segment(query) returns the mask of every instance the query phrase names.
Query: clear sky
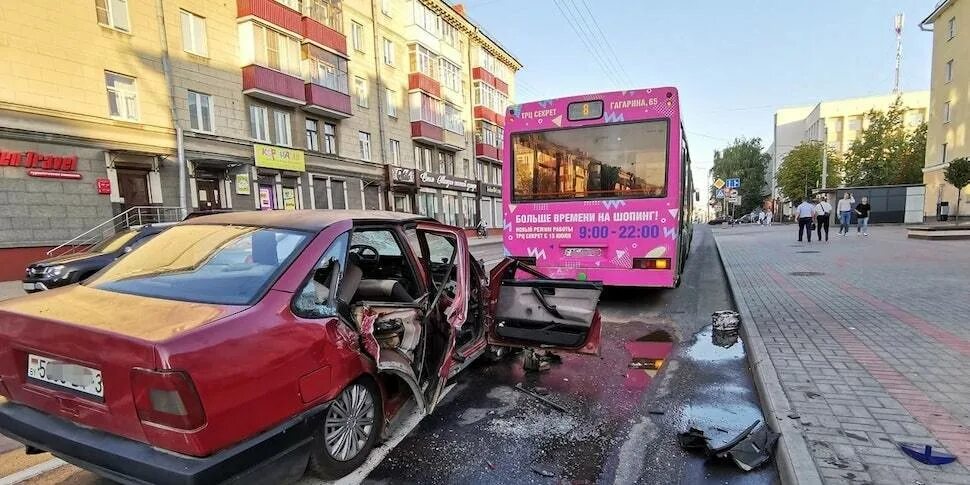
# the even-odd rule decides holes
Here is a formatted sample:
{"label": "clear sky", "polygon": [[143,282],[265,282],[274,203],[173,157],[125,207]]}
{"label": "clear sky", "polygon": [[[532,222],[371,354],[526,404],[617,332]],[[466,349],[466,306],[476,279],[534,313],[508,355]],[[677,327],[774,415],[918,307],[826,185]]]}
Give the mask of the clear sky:
{"label": "clear sky", "polygon": [[[452,0],[465,5],[470,17],[526,66],[516,75],[516,102],[617,89],[674,86],[680,90],[684,122],[695,167],[695,185],[702,187],[715,150],[728,144],[736,137],[761,137],[766,148],[772,142],[773,112],[780,107],[814,104],[818,101],[890,93],[893,85],[895,57],[894,14],[905,13],[901,88],[905,91],[929,89],[932,33],[920,31],[918,23],[931,12],[937,0],[729,0]],[[598,53],[607,42],[619,64],[603,60],[612,69],[600,66],[568,21],[584,32],[593,32]]]}

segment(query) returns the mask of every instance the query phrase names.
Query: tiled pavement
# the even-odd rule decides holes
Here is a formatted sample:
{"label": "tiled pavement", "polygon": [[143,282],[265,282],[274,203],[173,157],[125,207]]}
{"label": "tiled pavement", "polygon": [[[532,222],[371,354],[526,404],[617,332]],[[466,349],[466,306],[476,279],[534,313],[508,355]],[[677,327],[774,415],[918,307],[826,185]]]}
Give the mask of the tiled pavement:
{"label": "tiled pavement", "polygon": [[[798,244],[795,227],[748,227],[719,228],[715,232],[723,262],[733,276],[735,298],[743,300],[750,317],[744,324],[757,326],[791,410],[776,409],[776,419],[795,421],[796,438],[804,440],[824,483],[970,484],[970,253],[970,241],[927,241],[906,239],[905,227],[873,227],[869,238],[859,238],[854,231],[844,239],[833,232],[828,243]],[[938,446],[958,456],[958,462],[942,466],[926,466],[902,454],[896,443],[913,442]]]}

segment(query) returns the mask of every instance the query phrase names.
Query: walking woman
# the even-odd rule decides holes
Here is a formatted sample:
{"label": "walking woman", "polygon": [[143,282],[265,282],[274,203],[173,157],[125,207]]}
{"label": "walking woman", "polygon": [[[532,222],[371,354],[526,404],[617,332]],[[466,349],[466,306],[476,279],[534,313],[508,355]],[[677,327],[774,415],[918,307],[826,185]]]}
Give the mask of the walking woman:
{"label": "walking woman", "polygon": [[841,200],[838,200],[837,209],[840,220],[840,227],[839,234],[844,237],[848,234],[850,222],[850,217],[853,210],[853,204],[855,204],[855,200],[851,193],[846,192]]}
{"label": "walking woman", "polygon": [[826,243],[829,238],[830,215],[832,208],[831,204],[826,200],[826,196],[824,194],[815,207],[815,212],[818,241],[822,241],[822,233],[824,227],[825,239]]}

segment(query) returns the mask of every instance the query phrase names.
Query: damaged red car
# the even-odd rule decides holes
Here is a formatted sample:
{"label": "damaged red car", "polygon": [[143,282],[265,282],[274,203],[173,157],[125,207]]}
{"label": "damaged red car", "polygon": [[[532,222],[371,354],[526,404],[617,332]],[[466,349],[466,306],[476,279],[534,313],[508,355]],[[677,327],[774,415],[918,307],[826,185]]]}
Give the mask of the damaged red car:
{"label": "damaged red car", "polygon": [[82,283],[0,303],[0,391],[7,401],[0,405],[0,431],[36,451],[48,451],[75,465],[125,483],[280,483],[301,477],[307,470],[323,478],[342,477],[360,465],[408,400],[414,400],[419,412],[430,413],[455,375],[492,346],[544,347],[586,354],[598,353],[600,321],[596,310],[601,288],[597,283],[548,279],[512,260],[504,260],[489,273],[471,255],[463,230],[415,215],[374,211],[278,211],[227,213],[190,219],[171,228]]}

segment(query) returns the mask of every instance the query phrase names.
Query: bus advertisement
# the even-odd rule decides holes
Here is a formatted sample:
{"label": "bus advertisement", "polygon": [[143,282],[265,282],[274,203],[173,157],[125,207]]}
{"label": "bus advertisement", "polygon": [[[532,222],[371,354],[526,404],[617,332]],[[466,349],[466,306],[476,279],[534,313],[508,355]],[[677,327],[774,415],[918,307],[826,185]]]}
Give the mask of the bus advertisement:
{"label": "bus advertisement", "polygon": [[678,90],[666,87],[586,95],[512,105],[506,114],[503,176],[503,241],[507,255],[532,265],[553,278],[599,281],[609,286],[676,287],[690,246],[692,209],[694,198],[688,150],[680,118]]}

